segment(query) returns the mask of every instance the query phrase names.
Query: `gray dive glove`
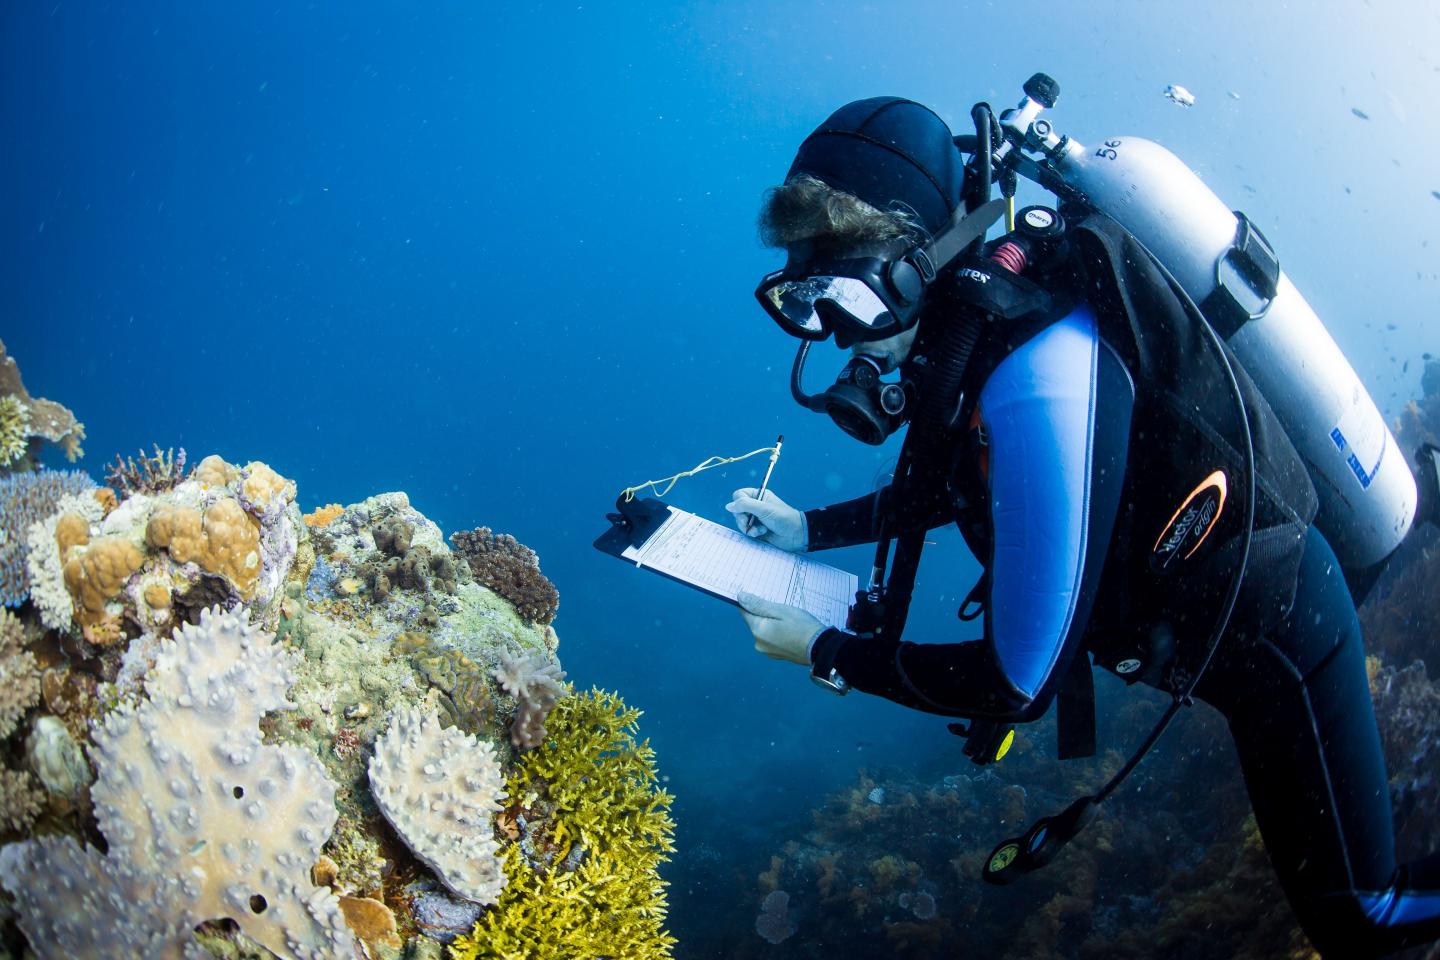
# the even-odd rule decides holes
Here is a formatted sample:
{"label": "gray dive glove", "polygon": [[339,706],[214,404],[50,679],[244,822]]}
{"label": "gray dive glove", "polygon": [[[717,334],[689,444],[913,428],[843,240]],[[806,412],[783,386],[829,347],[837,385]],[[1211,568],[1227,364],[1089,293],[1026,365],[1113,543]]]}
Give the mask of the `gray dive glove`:
{"label": "gray dive glove", "polygon": [[772,491],[766,491],[763,501],[755,498],[759,488],[747,487],[734,491],[733,499],[725,508],[733,514],[738,528],[752,537],[793,553],[806,552],[808,538],[808,531],[804,513],[788,505]]}

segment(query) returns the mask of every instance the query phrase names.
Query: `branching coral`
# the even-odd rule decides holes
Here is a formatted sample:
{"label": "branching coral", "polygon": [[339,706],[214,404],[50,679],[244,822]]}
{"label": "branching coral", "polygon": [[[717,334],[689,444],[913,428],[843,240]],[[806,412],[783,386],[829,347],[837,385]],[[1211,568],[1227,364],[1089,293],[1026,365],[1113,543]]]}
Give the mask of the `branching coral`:
{"label": "branching coral", "polygon": [[511,739],[515,746],[530,749],[538,746],[544,741],[546,734],[545,722],[547,714],[565,693],[563,682],[565,674],[557,664],[537,655],[523,655],[507,650],[502,654],[500,666],[495,672],[495,677],[504,689],[517,699],[517,707],[511,730]]}
{"label": "branching coral", "polygon": [[29,530],[32,525],[53,515],[63,497],[86,493],[94,489],[94,483],[83,472],[41,470],[0,477],[0,602],[7,606],[17,606],[27,598],[30,588],[27,564]]}
{"label": "branching coral", "polygon": [[0,397],[9,397],[25,408],[27,423],[24,429],[27,438],[43,438],[59,445],[69,461],[73,462],[84,455],[79,443],[85,438],[84,428],[67,408],[53,401],[32,397],[25,388],[16,361],[7,355],[3,342],[0,342]]}
{"label": "branching coral", "polygon": [[672,849],[673,824],[668,812],[672,797],[659,787],[653,752],[647,742],[634,742],[639,713],[612,694],[594,690],[564,698],[551,714],[551,732],[546,746],[526,754],[508,785],[514,819],[526,834],[507,854],[504,867],[510,881],[497,906],[486,913],[470,934],[458,938],[450,949],[452,960],[523,957],[532,960],[603,956],[623,960],[655,960],[669,956],[674,940],[662,929],[666,912],[665,886],[657,871]]}
{"label": "branching coral", "polygon": [[114,464],[107,471],[106,482],[122,500],[137,493],[156,494],[167,492],[186,479],[186,451],[182,446],[177,453],[172,449],[162,450],[155,443],[153,456],[137,450],[137,459],[122,458],[117,454]]}
{"label": "branching coral", "polygon": [[291,708],[286,696],[294,658],[240,616],[212,610],[162,643],[145,683],[146,699],[111,711],[94,731],[98,779],[92,789],[97,822],[109,845],[104,855],[63,835],[25,841],[0,848],[0,883],[13,897],[32,950],[41,957],[90,958],[129,956],[176,960],[193,955],[192,929],[203,921],[227,917],[239,923],[245,934],[278,954],[300,960],[327,960],[352,950],[354,941],[332,892],[313,886],[309,874],[335,821],[334,786],[315,757],[297,746],[263,744],[257,724],[266,712]]}
{"label": "branching coral", "polygon": [[534,623],[545,625],[552,622],[558,608],[559,596],[555,586],[541,573],[537,554],[509,535],[495,534],[487,526],[451,534],[450,540],[458,554],[465,559],[477,581],[512,603],[521,616]]}
{"label": "branching coral", "polygon": [[377,740],[369,768],[369,780],[376,805],[414,853],[456,894],[479,903],[494,904],[506,882],[497,853],[493,815],[502,808],[504,784],[493,746],[453,728],[442,728],[437,713],[406,709],[395,712],[385,733]]}
{"label": "branching coral", "polygon": [[16,396],[0,397],[0,468],[8,467],[26,455],[28,448],[30,421],[29,409]]}
{"label": "branching coral", "polygon": [[7,610],[0,609],[0,741],[13,734],[19,720],[40,698],[40,674],[36,658],[23,647],[23,631],[19,620]]}

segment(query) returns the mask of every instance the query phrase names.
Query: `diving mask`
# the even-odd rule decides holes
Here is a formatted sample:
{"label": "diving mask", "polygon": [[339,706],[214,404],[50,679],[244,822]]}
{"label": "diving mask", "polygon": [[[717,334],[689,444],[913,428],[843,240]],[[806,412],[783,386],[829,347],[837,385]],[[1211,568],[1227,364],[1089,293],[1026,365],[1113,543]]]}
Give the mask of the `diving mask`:
{"label": "diving mask", "polygon": [[888,338],[911,328],[917,320],[924,293],[938,271],[989,228],[1003,212],[1004,202],[996,199],[967,216],[961,206],[938,237],[924,245],[893,244],[871,251],[875,255],[841,258],[812,255],[809,245],[797,246],[784,269],[767,275],[755,290],[758,302],[786,333],[804,340],[824,340],[833,333],[839,346]]}

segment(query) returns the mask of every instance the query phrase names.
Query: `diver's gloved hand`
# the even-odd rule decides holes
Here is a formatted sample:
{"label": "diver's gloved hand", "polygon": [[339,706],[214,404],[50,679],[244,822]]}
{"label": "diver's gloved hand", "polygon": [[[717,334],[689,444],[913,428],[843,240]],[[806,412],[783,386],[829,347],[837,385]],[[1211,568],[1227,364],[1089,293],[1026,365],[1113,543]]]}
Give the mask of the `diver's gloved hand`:
{"label": "diver's gloved hand", "polygon": [[797,607],[767,600],[753,594],[742,592],[737,597],[743,618],[754,636],[756,650],[770,657],[806,665],[810,665],[810,648],[814,641],[826,628],[816,617]]}
{"label": "diver's gloved hand", "polygon": [[803,512],[788,505],[771,490],[766,491],[763,501],[755,499],[759,488],[748,487],[735,490],[732,501],[725,508],[734,515],[737,527],[748,535],[790,552],[798,553],[805,552],[808,539],[808,528]]}

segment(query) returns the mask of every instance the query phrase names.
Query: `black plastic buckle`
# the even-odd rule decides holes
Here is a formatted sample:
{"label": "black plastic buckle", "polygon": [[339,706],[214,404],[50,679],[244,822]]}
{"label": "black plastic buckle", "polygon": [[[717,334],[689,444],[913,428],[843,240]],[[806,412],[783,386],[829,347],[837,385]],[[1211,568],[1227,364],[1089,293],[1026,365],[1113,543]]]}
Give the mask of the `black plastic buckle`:
{"label": "black plastic buckle", "polygon": [[[1233,211],[1238,221],[1235,239],[1216,264],[1216,286],[1200,306],[1220,336],[1228,341],[1246,322],[1263,317],[1278,291],[1280,265],[1273,247],[1242,211]],[[1259,306],[1253,309],[1246,305],[1237,291],[1235,277],[1249,288],[1245,292],[1250,300],[1259,299]],[[1228,263],[1234,274],[1227,275],[1224,268]]]}

